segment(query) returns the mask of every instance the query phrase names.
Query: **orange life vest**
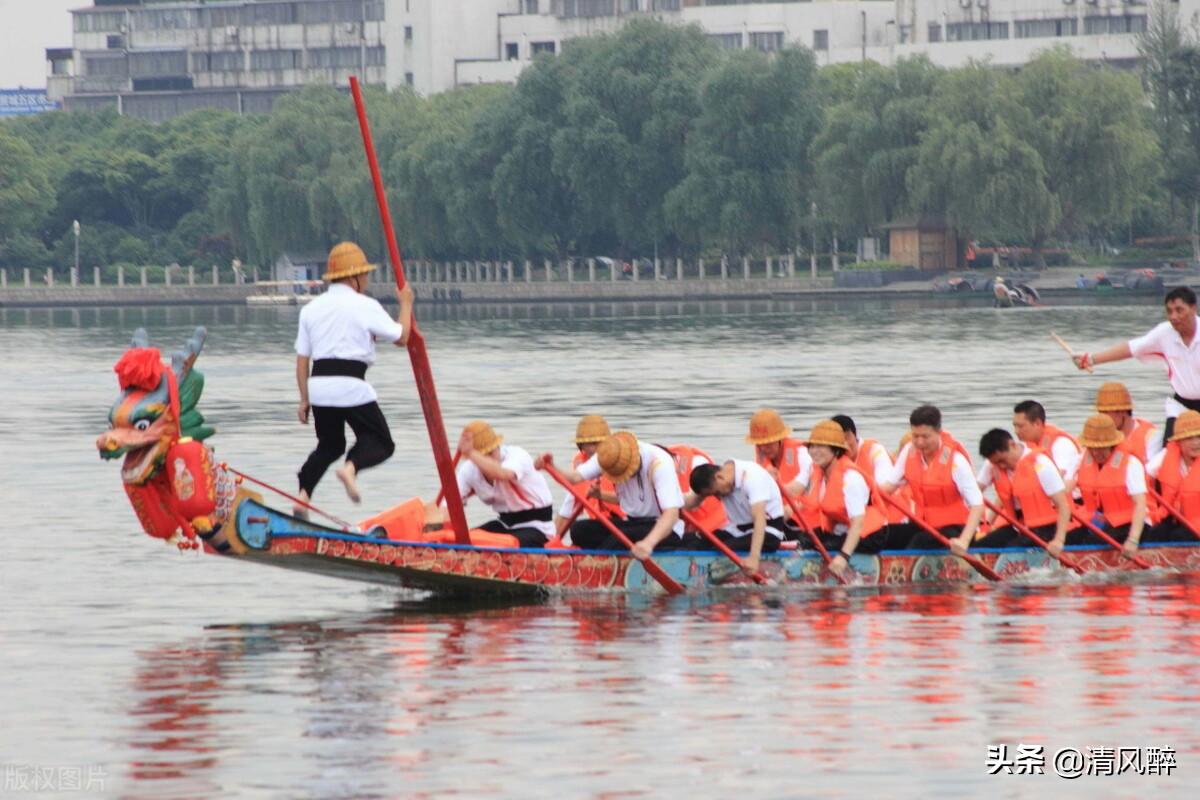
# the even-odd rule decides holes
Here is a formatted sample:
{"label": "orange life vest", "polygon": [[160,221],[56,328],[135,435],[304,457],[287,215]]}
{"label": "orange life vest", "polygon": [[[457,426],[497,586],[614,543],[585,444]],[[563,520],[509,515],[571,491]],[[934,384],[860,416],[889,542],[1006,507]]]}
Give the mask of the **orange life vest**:
{"label": "orange life vest", "polygon": [[994,486],[1006,512],[1016,519],[1019,505],[1020,517],[1026,526],[1035,528],[1056,523],[1058,518],[1058,510],[1043,489],[1037,475],[1037,457],[1043,453],[1038,448],[1029,448],[1019,461],[1011,478],[1006,470],[994,468]]}
{"label": "orange life vest", "polygon": [[1089,452],[1085,454],[1079,468],[1077,486],[1081,493],[1086,515],[1091,518],[1097,510],[1101,510],[1107,523],[1114,527],[1125,525],[1131,522],[1135,502],[1127,491],[1125,478],[1127,459],[1134,457],[1124,451],[1115,449],[1104,466],[1097,465]]}
{"label": "orange life vest", "polygon": [[926,465],[919,450],[914,446],[910,447],[904,468],[905,479],[912,492],[917,515],[936,528],[966,525],[968,510],[953,480],[953,456],[955,452],[964,452],[961,445],[951,439],[947,442],[947,434],[943,433],[942,444],[932,460]]}
{"label": "orange life vest", "polygon": [[[1167,445],[1161,467],[1157,476],[1161,486],[1161,493],[1166,504],[1181,512],[1188,521],[1194,525],[1200,526],[1200,462],[1195,461],[1188,466],[1187,475],[1183,471],[1183,455],[1178,442],[1172,442]],[[1164,506],[1161,510],[1164,518],[1168,513]]]}
{"label": "orange life vest", "polygon": [[[696,456],[701,456],[710,463],[715,463],[707,453],[688,445],[678,444],[662,448],[669,452],[675,460],[677,476],[681,489],[685,495],[690,491],[690,476]],[[692,512],[698,523],[709,530],[717,530],[725,526],[727,519],[723,506],[718,497],[710,496],[702,501]]]}
{"label": "orange life vest", "polygon": [[[615,495],[616,491],[615,486],[607,475],[602,473],[599,479],[599,486],[601,491],[606,494]],[[601,507],[610,517],[615,515],[620,505],[600,500]],[[588,459],[582,452],[577,452],[572,461],[572,465],[577,468]],[[592,482],[582,481],[573,486],[585,494],[591,488]],[[585,510],[580,515],[588,515]]]}
{"label": "orange life vest", "polygon": [[[876,488],[875,469],[871,453],[877,447],[884,447],[874,439],[865,439],[860,441],[858,453],[854,464],[864,476],[873,493],[872,498],[881,502],[874,493]],[[889,524],[897,524],[902,522],[906,519],[906,515],[894,506],[887,504],[882,504],[881,508]],[[911,510],[912,506],[911,491],[905,486],[894,492],[892,496],[903,506]]]}
{"label": "orange life vest", "polygon": [[1077,440],[1072,435],[1049,423],[1045,423],[1043,436],[1036,447],[1050,456],[1053,462],[1053,445],[1058,438],[1065,437],[1073,444],[1077,452],[1081,450]]}
{"label": "orange life vest", "polygon": [[1147,454],[1147,442],[1149,434],[1154,431],[1154,425],[1146,419],[1134,418],[1135,429],[1118,445],[1118,448],[1130,453],[1138,458],[1144,464],[1148,461]]}
{"label": "orange life vest", "polygon": [[[849,525],[850,521],[844,497],[844,478],[847,471],[852,471],[862,475],[869,488],[872,483],[847,456],[843,455],[837,458],[827,471],[822,470],[821,481],[815,480],[815,465],[813,485],[817,485],[819,493],[820,484],[824,484],[824,490],[818,502],[820,511],[820,528],[831,533],[837,525]],[[874,502],[869,502],[866,509],[860,537],[864,539],[887,525],[887,519]]]}
{"label": "orange life vest", "polygon": [[801,442],[790,438],[786,438],[780,442],[782,444],[779,462],[775,463],[768,459],[760,457],[756,446],[755,453],[756,463],[765,468],[773,468],[777,470],[779,479],[785,486],[795,481],[800,471],[800,453],[806,446]]}

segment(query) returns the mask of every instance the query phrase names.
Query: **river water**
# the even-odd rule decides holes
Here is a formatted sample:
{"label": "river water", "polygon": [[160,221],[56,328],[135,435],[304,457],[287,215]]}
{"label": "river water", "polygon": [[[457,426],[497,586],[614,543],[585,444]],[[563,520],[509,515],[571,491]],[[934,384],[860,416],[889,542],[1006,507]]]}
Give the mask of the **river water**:
{"label": "river water", "polygon": [[[1194,797],[1200,785],[1200,584],[1175,575],[1065,585],[901,590],[821,588],[782,594],[742,592],[673,599],[578,598],[515,606],[446,606],[413,595],[178,552],[141,534],[121,490],[117,465],[98,461],[93,444],[117,391],[111,367],[139,325],[166,351],[204,324],[210,337],[197,366],[208,378],[200,408],[215,425],[218,455],[251,474],[289,486],[313,439],[295,420],[292,345],[297,309],[202,308],[0,311],[0,422],[4,544],[0,564],[0,796],[352,798],[379,797],[615,798],[620,797]],[[450,430],[477,416],[488,419],[511,443],[568,456],[576,417],[598,411],[649,440],[693,443],[720,457],[749,455],[742,438],[754,408],[773,404],[800,430],[839,411],[854,416],[861,432],[895,445],[913,405],[936,401],[952,431],[970,445],[989,427],[1008,424],[1015,401],[1035,396],[1065,429],[1078,431],[1102,379],[1126,380],[1143,415],[1159,420],[1166,380],[1153,368],[1129,362],[1078,375],[1048,335],[1052,328],[1083,349],[1140,333],[1162,319],[1157,303],[993,311],[979,305],[901,299],[688,304],[444,307],[419,309]],[[437,490],[407,358],[389,349],[371,373],[398,442],[396,457],[363,477],[364,509],[350,507],[331,475],[316,497],[335,514],[360,517],[413,494],[431,495]],[[1144,773],[1153,748],[1172,748],[1178,764],[1171,775],[1057,776],[1053,763],[1059,749],[1137,748]],[[1045,774],[988,774],[989,746],[1044,747]]]}

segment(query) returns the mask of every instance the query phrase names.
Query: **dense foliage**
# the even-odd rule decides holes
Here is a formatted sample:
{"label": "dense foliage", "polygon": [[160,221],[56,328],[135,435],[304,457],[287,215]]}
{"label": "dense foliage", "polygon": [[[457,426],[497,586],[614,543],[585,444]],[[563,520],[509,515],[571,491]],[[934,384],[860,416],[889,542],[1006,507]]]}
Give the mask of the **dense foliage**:
{"label": "dense foliage", "polygon": [[[615,34],[571,41],[558,57],[540,57],[513,86],[479,86],[424,98],[405,90],[367,94],[401,244],[410,256],[441,259],[546,257],[779,253],[840,237],[845,243],[897,218],[937,215],[978,239],[1041,248],[1050,243],[1127,240],[1186,231],[1200,213],[1200,51],[1161,14],[1144,38],[1145,76],[1078,62],[1066,50],[1049,49],[1016,73],[979,64],[949,71],[917,58],[886,67],[869,62],[818,69],[809,50],[722,52],[698,30],[637,21]],[[268,117],[199,112],[157,125],[111,113],[42,115],[0,124],[0,266],[70,265],[73,255],[72,220],[82,223],[83,264],[189,264],[268,263],[282,253],[319,253],[341,238],[357,239],[378,256],[383,244],[350,99],[344,92],[315,87],[284,97]]]}

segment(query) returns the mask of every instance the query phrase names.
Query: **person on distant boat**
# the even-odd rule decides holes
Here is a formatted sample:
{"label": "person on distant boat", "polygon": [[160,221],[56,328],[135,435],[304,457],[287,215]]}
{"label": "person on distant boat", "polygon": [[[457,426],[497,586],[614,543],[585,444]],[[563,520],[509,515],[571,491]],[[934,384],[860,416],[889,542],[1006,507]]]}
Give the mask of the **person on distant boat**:
{"label": "person on distant boat", "polygon": [[[1062,476],[1073,475],[1081,457],[1080,447],[1073,436],[1048,422],[1044,407],[1035,400],[1025,400],[1014,406],[1013,429],[1018,439],[1027,445],[1038,449],[1050,456]],[[1074,488],[1068,485],[1068,489]]]}
{"label": "person on distant boat", "polygon": [[806,443],[814,464],[812,479],[806,497],[806,508],[815,508],[820,512],[817,533],[825,547],[833,557],[829,565],[830,570],[841,576],[847,568],[850,557],[855,553],[876,553],[888,546],[889,540],[887,517],[872,499],[871,480],[850,458],[845,432],[839,423],[833,420],[825,420],[815,424]]}
{"label": "person on distant boat", "polygon": [[1158,525],[1143,535],[1143,541],[1196,541],[1196,537],[1183,521],[1174,517],[1168,508],[1180,513],[1193,528],[1200,530],[1200,447],[1200,413],[1189,409],[1180,414],[1176,419],[1175,430],[1167,447],[1159,452],[1147,465],[1147,473],[1159,481],[1162,498],[1165,502],[1160,509],[1163,519]]}
{"label": "person on distant boat", "polygon": [[[600,442],[611,435],[610,427],[604,417],[597,415],[586,415],[578,422],[574,441],[578,451],[572,461],[572,466],[576,468],[595,454]],[[593,482],[585,482],[578,484],[578,488],[585,490],[592,498],[602,502],[606,511],[617,506],[617,498],[613,484],[607,476],[602,475],[599,479]],[[574,496],[568,493],[564,499],[554,520],[556,535],[562,538],[567,532],[568,523],[575,517],[578,504]]]}
{"label": "person on distant boat", "polygon": [[[977,532],[984,511],[983,498],[965,450],[959,442],[942,429],[941,410],[931,405],[917,407],[910,415],[911,441],[903,447],[887,480],[879,483],[878,490],[890,495],[900,487],[909,486],[912,493],[915,517],[924,521],[954,543],[956,551],[965,551]],[[937,549],[944,546],[926,532],[914,526],[892,526],[889,536],[889,547],[906,546],[913,549]]]}
{"label": "person on distant boat", "polygon": [[1165,401],[1166,423],[1163,434],[1164,441],[1169,440],[1173,432],[1174,420],[1186,409],[1200,411],[1200,339],[1197,335],[1200,319],[1197,315],[1197,298],[1195,292],[1184,285],[1173,289],[1165,295],[1164,304],[1167,320],[1140,337],[1121,343],[1095,354],[1087,352],[1072,357],[1078,369],[1085,370],[1097,365],[1132,358],[1142,361],[1166,366],[1169,381],[1174,394]]}
{"label": "person on distant boat", "polygon": [[[749,553],[744,559],[747,572],[757,571],[761,553],[776,551],[787,536],[788,527],[785,520],[782,496],[776,480],[762,467],[753,462],[730,459],[719,465],[710,462],[694,466],[689,475],[690,492],[685,496],[685,508],[692,509],[699,507],[704,500],[711,497],[718,498],[724,510],[726,519],[724,526],[714,531],[715,535],[731,549]],[[712,548],[706,539],[700,547]]]}
{"label": "person on distant boat", "polygon": [[[979,452],[986,462],[977,479],[983,490],[993,485],[1002,508],[1011,517],[1021,522],[1059,553],[1066,543],[1069,530],[1075,526],[1071,517],[1073,504],[1067,492],[1065,481],[1053,461],[1042,451],[1017,440],[1007,431],[993,428],[981,438]],[[1019,546],[1031,543],[1011,525],[994,528],[985,536],[974,541],[974,546],[993,547]]]}
{"label": "person on distant boat", "polygon": [[[1093,520],[1098,512],[1103,515],[1103,528],[1113,539],[1123,543],[1123,552],[1130,557],[1136,553],[1148,520],[1152,518],[1153,506],[1149,503],[1146,488],[1146,471],[1141,461],[1119,447],[1124,438],[1109,415],[1097,414],[1087,420],[1078,442],[1086,449],[1074,481],[1082,496],[1084,519]],[[1100,544],[1099,540],[1089,531],[1081,530],[1075,540],[1068,539],[1068,544]]]}
{"label": "person on distant boat", "polygon": [[[375,299],[366,294],[368,273],[376,268],[355,243],[343,242],[331,250],[323,280],[330,284],[328,290],[301,309],[296,342],[296,377],[300,398],[297,415],[301,424],[307,424],[311,410],[318,443],[298,473],[300,499],[308,501],[328,467],[345,453],[345,463],[336,473],[352,502],[361,502],[356,480],[358,472],[384,462],[395,450],[386,419],[378,404],[375,389],[364,380],[367,369],[375,360],[375,341],[391,342],[400,347],[405,346],[410,333],[413,302],[412,287],[397,290],[399,313],[394,321]],[[348,424],[357,438],[353,447],[346,454],[345,428]]]}
{"label": "person on distant boat", "polygon": [[1096,410],[1112,418],[1117,428],[1125,437],[1121,445],[1123,449],[1138,457],[1144,464],[1148,464],[1163,448],[1163,442],[1156,432],[1156,426],[1150,421],[1140,418],[1134,417],[1132,398],[1126,386],[1119,382],[1109,382],[1101,385],[1096,398]]}
{"label": "person on distant boat", "polygon": [[542,548],[555,533],[551,492],[545,477],[536,469],[529,453],[520,447],[503,444],[503,437],[498,435],[488,423],[477,419],[465,426],[457,446],[462,458],[456,470],[459,492],[465,502],[473,494],[498,513],[498,518],[480,526],[483,530],[511,535],[525,548]]}
{"label": "person on distant boat", "polygon": [[[563,476],[572,483],[597,480],[602,474],[608,476],[615,486],[618,501],[627,518],[611,521],[636,545],[632,553],[640,559],[645,559],[658,547],[679,547],[685,529],[680,519],[680,510],[685,503],[675,472],[675,463],[671,455],[660,447],[639,441],[632,432],[618,431],[601,442],[595,454],[576,469],[562,469]],[[594,520],[578,520],[571,528],[571,540],[577,546],[585,549],[624,550],[624,546],[601,522]],[[535,465],[540,466],[550,458],[544,454]]]}

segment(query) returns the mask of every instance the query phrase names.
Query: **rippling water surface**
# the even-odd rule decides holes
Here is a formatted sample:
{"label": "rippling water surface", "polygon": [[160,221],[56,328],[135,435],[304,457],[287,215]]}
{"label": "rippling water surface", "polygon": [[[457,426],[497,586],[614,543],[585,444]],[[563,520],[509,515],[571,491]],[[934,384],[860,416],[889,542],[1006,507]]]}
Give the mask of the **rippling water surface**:
{"label": "rippling water surface", "polygon": [[[251,474],[289,485],[313,435],[295,422],[292,345],[296,309],[220,308],[0,311],[0,531],[0,796],[19,796],[41,775],[40,795],[80,796],[69,779],[78,772],[84,793],[140,798],[246,797],[1025,797],[1194,796],[1200,787],[1200,584],[1179,576],[1142,576],[1122,582],[922,590],[812,589],[780,594],[739,592],[673,599],[578,598],[515,606],[450,606],[391,591],[178,553],[141,534],[120,488],[117,465],[98,462],[93,445],[117,391],[111,367],[139,325],[166,351],[180,344],[196,324],[209,327],[209,342],[198,364],[208,380],[200,408],[218,428],[218,455]],[[577,416],[594,410],[647,439],[696,443],[719,457],[749,454],[742,439],[749,414],[761,404],[776,405],[799,430],[832,413],[851,413],[862,432],[894,445],[914,404],[931,401],[943,407],[947,427],[970,444],[988,427],[1007,424],[1014,401],[1035,396],[1068,431],[1080,429],[1098,383],[1113,376],[1129,383],[1142,414],[1159,420],[1166,381],[1150,367],[1128,363],[1076,375],[1047,332],[1056,329],[1083,350],[1142,332],[1162,318],[1156,303],[1005,311],[904,299],[888,301],[539,306],[421,309],[444,412],[452,431],[473,417],[487,418],[513,443],[566,456]],[[364,475],[365,510],[437,489],[406,356],[386,351],[372,374],[399,445],[393,461]],[[1045,775],[987,775],[987,747],[996,744],[1065,747],[1174,747],[1179,764],[1173,775],[1058,778],[1048,761]],[[330,478],[316,498],[336,514],[356,515]]]}

